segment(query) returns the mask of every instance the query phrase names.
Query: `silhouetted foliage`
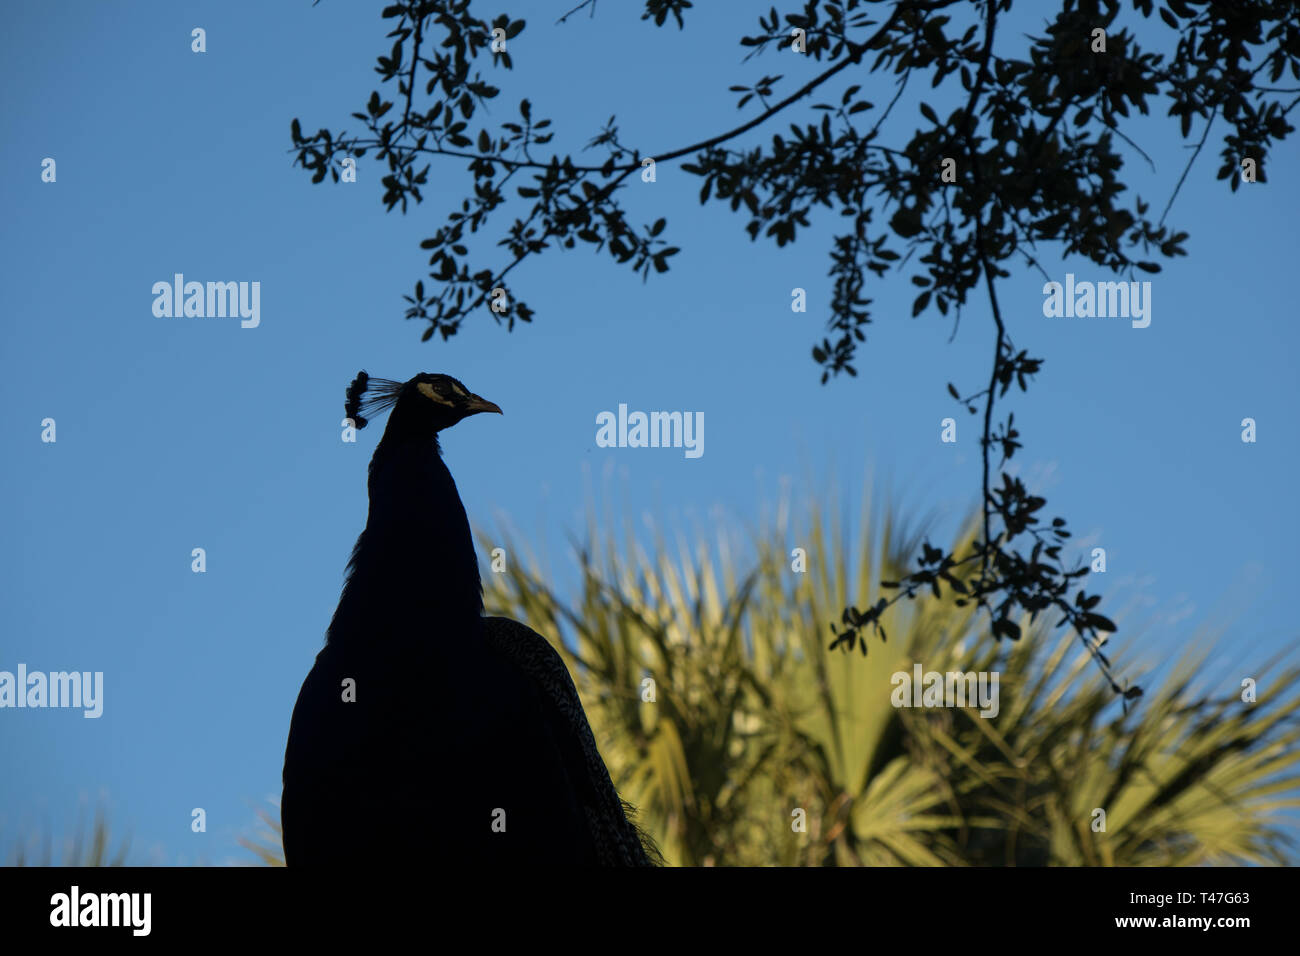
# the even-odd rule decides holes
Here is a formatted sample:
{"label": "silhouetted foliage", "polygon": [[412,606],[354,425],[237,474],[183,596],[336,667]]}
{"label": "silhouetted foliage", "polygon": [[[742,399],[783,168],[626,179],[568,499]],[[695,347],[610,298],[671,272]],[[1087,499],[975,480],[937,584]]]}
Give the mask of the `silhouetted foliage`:
{"label": "silhouetted foliage", "polygon": [[[1183,255],[1188,233],[1163,224],[1174,199],[1217,118],[1227,122],[1218,174],[1235,191],[1240,160],[1254,158],[1262,182],[1269,146],[1294,130],[1285,117],[1300,101],[1300,88],[1279,88],[1280,79],[1300,80],[1300,20],[1292,0],[1226,4],[1195,0],[1132,0],[1150,44],[1173,42],[1173,54],[1150,52],[1120,20],[1119,1],[1066,0],[1044,11],[1046,25],[1019,50],[995,49],[999,18],[1012,3],[947,0],[807,0],[797,12],[760,15],[757,33],[739,39],[752,55],[810,56],[828,69],[783,96],[780,74],[733,86],[741,110],[757,100],[758,115],[703,141],[646,155],[621,143],[614,116],[587,145],[607,155],[600,165],[575,164],[570,153],[542,153],[554,134],[525,99],[513,120],[475,123],[478,107],[499,95],[476,68],[485,53],[495,66],[511,68],[510,54],[492,43],[520,35],[525,22],[474,17],[469,0],[407,0],[384,8],[394,43],[375,68],[384,84],[396,80],[400,113],[375,90],[357,117],[368,132],[304,135],[296,118],[291,129],[297,160],[320,183],[342,157],[364,157],[370,149],[388,166],[383,200],[390,210],[421,199],[432,155],[465,161],[472,180],[469,193],[422,247],[431,251],[428,290],[418,281],[405,316],[428,322],[422,337],[453,336],[469,313],[487,304],[496,322],[532,321],[533,312],[505,283],[517,264],[553,248],[585,243],[642,273],[664,272],[679,249],[666,239],[664,218],[637,229],[619,203],[619,189],[650,157],[657,164],[689,157],[680,169],[701,178],[700,202],[722,202],[747,216],[747,235],[792,243],[818,205],[839,213],[843,225],[831,252],[829,334],[811,350],[823,382],[840,373],[855,375],[854,357],[872,317],[867,272],[882,278],[915,262],[913,317],[933,307],[958,322],[969,295],[983,282],[994,327],[987,387],[964,394],[949,384],[953,398],[983,419],[982,537],[961,555],[925,544],[916,570],[895,583],[898,594],[865,609],[845,607],[833,644],[866,650],[865,636],[892,602],[948,587],[991,614],[993,634],[1015,640],[1021,634],[1013,615],[1058,612],[1086,644],[1114,689],[1128,700],[1142,691],[1117,684],[1100,646],[1115,626],[1080,587],[1088,567],[1068,567],[1061,554],[1070,533],[1062,517],[1043,524],[1044,500],[1005,472],[999,488],[990,481],[1021,446],[1012,415],[995,425],[994,404],[1014,385],[1024,391],[1044,362],[1015,347],[1001,315],[996,285],[1010,259],[1037,267],[1040,244],[1052,243],[1115,273],[1159,272],[1155,258]],[[1117,139],[1141,153],[1120,122],[1165,103],[1184,140],[1202,123],[1202,134],[1158,221],[1140,196],[1125,203]],[[761,145],[729,146],[840,76],[893,75],[896,89],[883,106],[859,96],[861,83],[851,84]],[[952,106],[917,105],[922,122],[907,141],[881,142],[881,129],[909,85],[923,80]],[[505,263],[470,266],[466,238],[518,206],[522,209],[500,229]],[[684,27],[687,0],[646,0],[642,19]],[[957,161],[958,182],[941,181],[940,161]],[[559,19],[595,10],[595,0],[585,0]],[[802,31],[803,52],[795,52],[792,32]],[[1105,30],[1104,53],[1095,46],[1097,29]]]}

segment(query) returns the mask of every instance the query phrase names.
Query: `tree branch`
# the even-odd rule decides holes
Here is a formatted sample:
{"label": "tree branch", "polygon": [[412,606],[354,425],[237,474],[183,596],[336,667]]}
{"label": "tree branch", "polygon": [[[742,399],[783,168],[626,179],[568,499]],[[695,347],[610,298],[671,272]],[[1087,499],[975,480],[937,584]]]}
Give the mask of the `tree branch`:
{"label": "tree branch", "polygon": [[569,17],[583,9],[584,7],[591,6],[591,12],[590,16],[594,17],[595,4],[596,0],[583,0],[578,5],[571,9],[563,15],[556,21],[556,25],[564,23]]}
{"label": "tree branch", "polygon": [[1207,140],[1210,130],[1217,115],[1218,109],[1217,104],[1213,110],[1200,140],[1196,146],[1177,183],[1174,190],[1169,199],[1157,225],[1162,225],[1176,198],[1199,153]]}

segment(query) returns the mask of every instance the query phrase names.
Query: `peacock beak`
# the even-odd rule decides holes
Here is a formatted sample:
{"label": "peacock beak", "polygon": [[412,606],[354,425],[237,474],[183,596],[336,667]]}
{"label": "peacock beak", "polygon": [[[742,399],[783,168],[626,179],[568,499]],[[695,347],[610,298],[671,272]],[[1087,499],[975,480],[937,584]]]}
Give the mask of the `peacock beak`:
{"label": "peacock beak", "polygon": [[475,394],[470,394],[465,405],[468,414],[473,414],[483,412],[494,412],[500,414],[504,414],[498,405]]}

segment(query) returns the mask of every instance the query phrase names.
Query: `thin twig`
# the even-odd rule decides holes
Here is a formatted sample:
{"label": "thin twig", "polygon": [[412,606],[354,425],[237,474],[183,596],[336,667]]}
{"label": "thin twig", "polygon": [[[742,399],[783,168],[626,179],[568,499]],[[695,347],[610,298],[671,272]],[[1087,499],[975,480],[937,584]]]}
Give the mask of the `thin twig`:
{"label": "thin twig", "polygon": [[581,0],[583,1],[567,12],[556,21],[556,25],[563,24],[571,15],[590,5],[591,9],[590,17],[594,17],[594,13],[596,0]]}
{"label": "thin twig", "polygon": [[1162,225],[1195,161],[1206,141],[1218,111],[1217,104],[1212,111],[1202,136],[1180,177],[1159,221],[1158,225]]}
{"label": "thin twig", "polygon": [[419,52],[422,35],[423,16],[416,18],[412,49],[413,59],[408,84],[406,103],[403,115],[403,134],[409,131],[416,72],[419,61]]}

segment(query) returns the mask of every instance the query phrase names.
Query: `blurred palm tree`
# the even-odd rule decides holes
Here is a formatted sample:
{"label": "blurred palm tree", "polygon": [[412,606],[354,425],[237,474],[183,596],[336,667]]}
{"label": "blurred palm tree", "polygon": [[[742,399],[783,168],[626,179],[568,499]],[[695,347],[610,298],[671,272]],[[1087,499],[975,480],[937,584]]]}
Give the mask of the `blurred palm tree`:
{"label": "blurred palm tree", "polygon": [[116,850],[112,850],[105,810],[97,806],[88,832],[81,814],[71,835],[62,840],[62,853],[57,862],[48,828],[42,833],[28,835],[11,849],[9,854],[12,866],[71,866],[102,867],[124,865],[130,841],[124,839]]}
{"label": "blurred palm tree", "polygon": [[259,821],[259,828],[253,837],[240,837],[237,842],[244,848],[252,853],[264,865],[275,867],[285,867],[282,839],[282,827],[279,814],[278,803],[268,802],[268,807],[259,806],[254,808]]}
{"label": "blurred palm tree", "polygon": [[[552,577],[528,553],[484,577],[488,612],[518,619],[550,638],[569,664],[614,781],[673,863],[684,865],[1172,865],[1286,862],[1282,812],[1300,804],[1296,669],[1265,682],[1257,703],[1192,690],[1205,658],[1188,656],[1126,716],[1074,635],[1054,636],[1044,621],[1022,621],[1022,641],[997,643],[974,612],[946,596],[896,604],[882,617],[886,638],[874,639],[865,658],[829,650],[829,625],[845,606],[874,604],[881,579],[898,579],[917,543],[887,510],[874,521],[868,497],[856,533],[849,535],[844,508],[812,505],[802,527],[793,528],[788,500],[751,538],[752,567],[742,572],[732,555],[741,550],[725,531],[669,545],[658,528],[647,551],[626,520],[621,537],[609,516],[602,525],[590,511],[586,545],[576,548],[581,580],[571,601],[551,591]],[[914,709],[893,707],[891,676],[918,661],[926,671],[999,672],[1000,713],[984,719],[976,707]],[[481,536],[485,549],[520,555],[509,535]]]}
{"label": "blurred palm tree", "polygon": [[[863,656],[829,651],[829,625],[846,605],[875,603],[881,579],[899,579],[918,542],[886,508],[875,516],[868,496],[853,534],[843,505],[811,505],[802,525],[794,527],[787,497],[742,547],[718,524],[712,536],[676,534],[673,548],[658,527],[646,549],[630,525],[588,516],[587,545],[576,548],[581,579],[568,601],[550,589],[554,578],[529,554],[484,577],[488,612],[518,619],[550,638],[571,668],[611,775],[673,864],[684,865],[1165,865],[1294,863],[1283,814],[1300,805],[1300,671],[1293,666],[1269,678],[1272,666],[1234,676],[1226,693],[1207,692],[1204,653],[1188,652],[1127,716],[1075,637],[1024,620],[1019,643],[995,642],[974,610],[945,596],[895,604],[882,617],[885,633]],[[918,663],[927,671],[998,672],[1000,711],[984,719],[977,708],[895,708],[891,676]],[[65,841],[64,864],[121,865],[127,848],[111,853],[103,814],[97,811],[90,835]],[[265,865],[283,865],[278,811],[260,808],[261,832],[239,842]],[[18,865],[51,865],[49,839],[21,844],[13,858]],[[519,556],[510,535],[480,536],[485,548]],[[1243,702],[1237,684],[1249,675],[1259,688],[1257,701]],[[742,574],[733,553],[753,555]]]}

